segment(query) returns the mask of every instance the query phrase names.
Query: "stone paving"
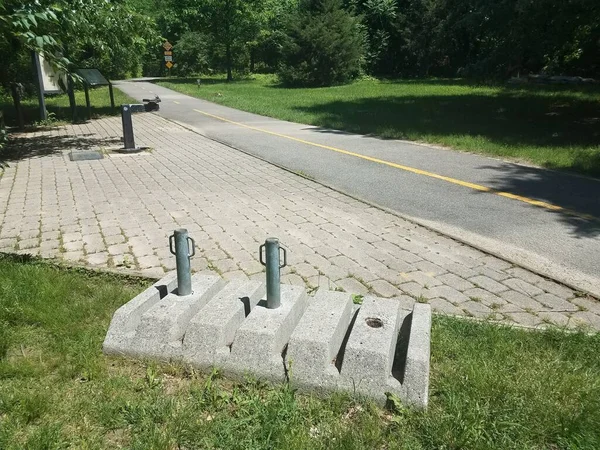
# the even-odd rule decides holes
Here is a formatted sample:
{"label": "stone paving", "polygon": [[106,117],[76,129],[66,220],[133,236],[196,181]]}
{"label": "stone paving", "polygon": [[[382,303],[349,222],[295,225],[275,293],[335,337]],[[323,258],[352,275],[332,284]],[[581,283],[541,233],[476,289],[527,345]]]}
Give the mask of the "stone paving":
{"label": "stone paving", "polygon": [[224,278],[263,277],[257,249],[268,236],[276,236],[288,250],[289,266],[283,270],[285,283],[342,290],[357,294],[399,298],[409,306],[416,301],[430,303],[436,312],[497,320],[528,326],[554,325],[600,329],[600,301],[328,188],[213,141],[153,114],[139,114],[134,117],[137,144],[152,147],[149,152],[126,156],[108,152],[104,160],[71,162],[67,153],[73,149],[108,149],[120,146],[121,118],[108,118],[85,124],[14,136],[11,147],[21,155],[6,168],[0,180],[0,251],[27,253],[100,267],[128,268],[156,277],[174,268],[174,258],[168,251],[168,237],[175,228],[187,228],[197,244],[197,255],[192,261],[194,271],[218,271]]}

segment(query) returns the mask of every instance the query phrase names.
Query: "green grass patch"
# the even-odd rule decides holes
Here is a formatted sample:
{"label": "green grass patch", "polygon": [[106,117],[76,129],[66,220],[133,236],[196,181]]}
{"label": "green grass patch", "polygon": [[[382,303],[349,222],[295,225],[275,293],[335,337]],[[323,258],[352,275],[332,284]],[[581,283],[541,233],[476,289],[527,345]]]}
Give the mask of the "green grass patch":
{"label": "green grass patch", "polygon": [[102,356],[101,345],[110,319],[116,308],[146,287],[147,283],[126,278],[60,269],[39,261],[1,257],[0,268],[0,449],[111,449],[116,448],[145,449],[401,449],[600,449],[600,337],[554,331],[531,332],[436,316],[433,327],[431,397],[428,412],[419,412],[399,406],[387,411],[348,396],[336,395],[323,399],[298,394],[288,387],[270,387],[249,379],[246,383],[231,382],[216,373],[204,374],[187,367],[139,362]]}
{"label": "green grass patch", "polygon": [[[111,107],[108,87],[89,88],[92,118],[115,115],[119,114],[119,105],[129,103],[138,103],[115,87],[114,90],[115,109]],[[46,95],[46,108],[50,116],[55,120],[59,122],[63,121],[70,122],[72,119],[72,115],[67,94],[59,94],[57,95]],[[39,109],[37,97],[28,97],[22,100],[23,114],[25,124],[34,124],[40,121]],[[10,95],[0,94],[0,108],[4,113],[6,124],[10,126],[16,126],[17,122],[14,104]],[[77,116],[79,120],[87,119],[87,111],[84,91],[77,90],[75,94],[77,106]]]}
{"label": "green grass patch", "polygon": [[363,134],[370,134],[387,139],[403,139],[441,145],[456,149],[497,156],[513,160],[526,161],[549,168],[570,170],[600,178],[600,91],[599,87],[529,86],[522,87],[474,85],[462,80],[406,80],[384,81],[369,79],[361,80],[349,85],[325,88],[301,89],[289,89],[279,86],[273,76],[257,76],[253,79],[229,83],[217,78],[204,79],[198,88],[195,79],[175,79],[157,83],[180,92],[242,110],[290,121]]}

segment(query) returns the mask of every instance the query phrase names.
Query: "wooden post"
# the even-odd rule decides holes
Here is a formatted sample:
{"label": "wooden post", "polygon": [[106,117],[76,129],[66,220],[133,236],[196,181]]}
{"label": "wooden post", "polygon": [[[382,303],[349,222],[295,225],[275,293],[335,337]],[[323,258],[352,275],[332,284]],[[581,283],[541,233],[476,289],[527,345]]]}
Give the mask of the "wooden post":
{"label": "wooden post", "polygon": [[89,94],[89,88],[88,84],[84,81],[84,89],[86,104],[88,120],[91,120],[92,116],[91,110],[91,106]]}
{"label": "wooden post", "polygon": [[74,91],[74,85],[72,77],[69,73],[67,76],[67,91],[69,99],[69,102],[71,110],[72,119],[72,123],[77,123],[77,108],[75,96]]}
{"label": "wooden post", "polygon": [[19,130],[24,130],[24,121],[22,108],[21,103],[21,85],[18,83],[11,83],[11,92],[13,99]]}
{"label": "wooden post", "polygon": [[115,109],[115,104],[113,88],[112,84],[109,80],[109,86],[108,84],[109,90],[110,100],[111,104],[111,108]]}

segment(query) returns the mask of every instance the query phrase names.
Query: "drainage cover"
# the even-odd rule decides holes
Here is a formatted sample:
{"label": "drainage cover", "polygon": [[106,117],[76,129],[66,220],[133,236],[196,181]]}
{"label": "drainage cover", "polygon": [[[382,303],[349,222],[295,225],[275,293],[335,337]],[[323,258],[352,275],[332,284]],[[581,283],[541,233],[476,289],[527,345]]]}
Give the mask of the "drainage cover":
{"label": "drainage cover", "polygon": [[70,152],[69,157],[71,161],[77,161],[98,160],[103,159],[104,155],[98,151],[78,151],[76,152]]}

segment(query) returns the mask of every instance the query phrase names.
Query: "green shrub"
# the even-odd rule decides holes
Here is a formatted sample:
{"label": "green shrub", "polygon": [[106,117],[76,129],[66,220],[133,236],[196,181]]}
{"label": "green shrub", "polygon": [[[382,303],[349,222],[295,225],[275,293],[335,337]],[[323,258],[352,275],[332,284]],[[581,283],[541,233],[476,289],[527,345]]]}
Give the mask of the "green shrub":
{"label": "green shrub", "polygon": [[347,11],[343,9],[341,0],[305,0],[300,3],[298,12],[289,19],[286,26],[286,36],[282,45],[282,58],[277,72],[281,82],[289,86],[327,86],[349,82],[359,74],[364,51],[364,39],[358,20]]}

